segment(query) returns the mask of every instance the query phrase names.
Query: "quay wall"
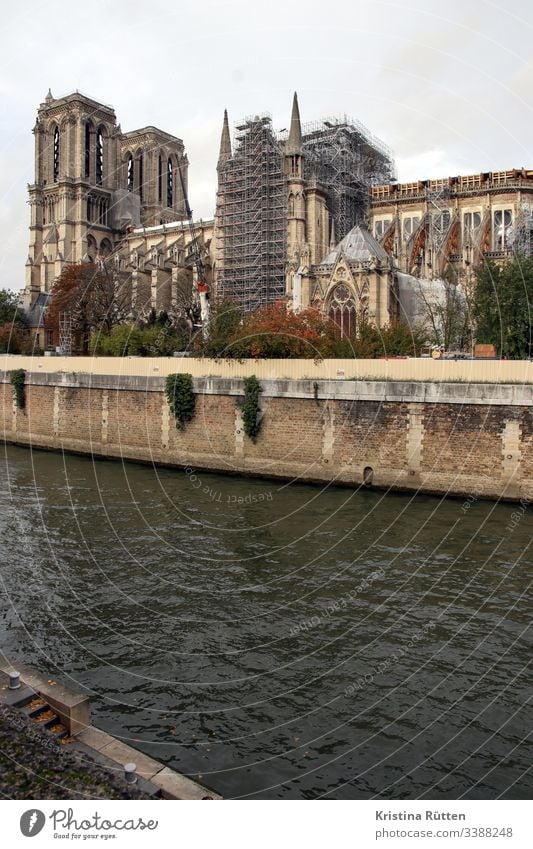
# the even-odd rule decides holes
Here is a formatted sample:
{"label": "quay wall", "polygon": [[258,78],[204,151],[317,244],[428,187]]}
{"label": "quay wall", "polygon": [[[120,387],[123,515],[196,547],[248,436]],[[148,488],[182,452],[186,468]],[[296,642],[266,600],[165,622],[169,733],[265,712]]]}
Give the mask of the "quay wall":
{"label": "quay wall", "polygon": [[[163,370],[154,375],[148,362],[115,360],[115,372],[103,373],[96,369],[82,371],[81,358],[68,360],[69,370],[57,369],[59,358],[8,357],[0,374],[0,440],[14,444],[180,467],[317,482],[447,494],[467,497],[533,501],[533,390],[525,375],[532,363],[495,363],[522,367],[522,382],[421,380],[410,378],[408,360],[405,379],[369,379],[324,378],[311,372],[309,378],[267,378],[257,369],[230,364],[235,374],[195,376],[196,413],[183,430],[177,430],[164,394],[164,374],[180,371],[197,372],[199,360],[161,360]],[[240,405],[244,390],[242,377],[254,371],[261,380],[262,428],[255,443],[245,436]],[[25,410],[17,409],[8,370],[27,367]],[[125,362],[139,363],[139,373],[125,372]],[[357,361],[357,368],[373,369],[373,361]],[[469,362],[450,365],[476,366]],[[431,367],[451,364],[427,363]]]}

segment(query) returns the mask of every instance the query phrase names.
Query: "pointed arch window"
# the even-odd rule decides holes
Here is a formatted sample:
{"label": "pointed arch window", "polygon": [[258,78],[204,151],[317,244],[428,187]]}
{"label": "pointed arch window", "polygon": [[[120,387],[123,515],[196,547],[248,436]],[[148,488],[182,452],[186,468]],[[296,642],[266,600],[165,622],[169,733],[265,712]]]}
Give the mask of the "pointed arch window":
{"label": "pointed arch window", "polygon": [[328,314],[329,318],[339,326],[342,338],[350,338],[355,334],[356,328],[356,303],[349,289],[343,283],[334,289],[329,302]]}
{"label": "pointed arch window", "polygon": [[139,188],[140,199],[142,203],[143,197],[143,154],[141,151],[138,156],[138,166]]}
{"label": "pointed arch window", "polygon": [[104,167],[104,135],[100,127],[97,132],[96,145],[96,184],[102,184]]}
{"label": "pointed arch window", "polygon": [[130,153],[128,157],[127,164],[127,187],[130,192],[134,190],[134,164],[133,155]]}
{"label": "pointed arch window", "polygon": [[90,162],[91,132],[91,126],[89,122],[85,122],[85,142],[84,165],[84,174],[85,178],[90,178]]}
{"label": "pointed arch window", "polygon": [[173,204],[174,196],[173,173],[173,168],[171,159],[169,156],[167,164],[167,207],[172,208]]}
{"label": "pointed arch window", "polygon": [[163,186],[163,157],[159,154],[158,165],[158,200],[160,204],[162,202]]}
{"label": "pointed arch window", "polygon": [[60,135],[59,128],[57,125],[54,130],[53,141],[53,178],[54,182],[57,182],[59,178],[60,152]]}

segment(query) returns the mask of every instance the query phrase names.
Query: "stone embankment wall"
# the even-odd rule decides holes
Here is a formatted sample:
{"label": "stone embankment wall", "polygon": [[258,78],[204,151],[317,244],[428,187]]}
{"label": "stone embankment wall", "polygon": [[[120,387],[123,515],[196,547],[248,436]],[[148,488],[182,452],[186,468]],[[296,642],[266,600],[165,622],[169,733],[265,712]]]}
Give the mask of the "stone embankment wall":
{"label": "stone embankment wall", "polygon": [[1,438],[11,443],[175,466],[313,481],[452,494],[529,501],[533,499],[533,386],[508,384],[348,380],[262,380],[262,428],[255,444],[245,435],[239,403],[244,391],[241,378],[199,377],[193,382],[197,397],[195,418],[181,431],[176,428],[165,397],[163,377],[133,375],[31,371],[26,374],[26,408],[22,411],[16,407],[8,372],[0,372]]}

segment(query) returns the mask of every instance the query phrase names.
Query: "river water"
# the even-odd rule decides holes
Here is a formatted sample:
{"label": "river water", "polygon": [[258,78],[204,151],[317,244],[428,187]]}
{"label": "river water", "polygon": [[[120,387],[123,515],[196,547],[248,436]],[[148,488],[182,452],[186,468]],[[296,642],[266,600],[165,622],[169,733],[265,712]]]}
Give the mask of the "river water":
{"label": "river water", "polygon": [[529,798],[533,789],[530,710],[531,511],[523,507],[479,501],[317,487],[99,461],[7,446],[1,466],[1,569],[0,644],[8,657],[33,665],[91,696],[95,724],[231,798]]}

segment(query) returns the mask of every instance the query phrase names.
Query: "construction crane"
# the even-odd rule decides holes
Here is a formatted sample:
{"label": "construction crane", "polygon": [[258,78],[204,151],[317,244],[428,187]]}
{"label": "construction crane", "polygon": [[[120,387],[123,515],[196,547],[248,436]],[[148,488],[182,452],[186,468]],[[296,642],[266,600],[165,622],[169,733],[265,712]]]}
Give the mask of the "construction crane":
{"label": "construction crane", "polygon": [[199,244],[196,235],[193,221],[192,210],[189,203],[187,192],[180,163],[178,158],[177,168],[181,186],[189,228],[191,239],[191,244],[197,276],[197,288],[199,299],[199,305],[194,303],[191,309],[191,318],[194,324],[198,324],[200,319],[204,337],[207,335],[207,331],[209,315],[209,288],[205,281],[205,274],[206,270],[202,258]]}

